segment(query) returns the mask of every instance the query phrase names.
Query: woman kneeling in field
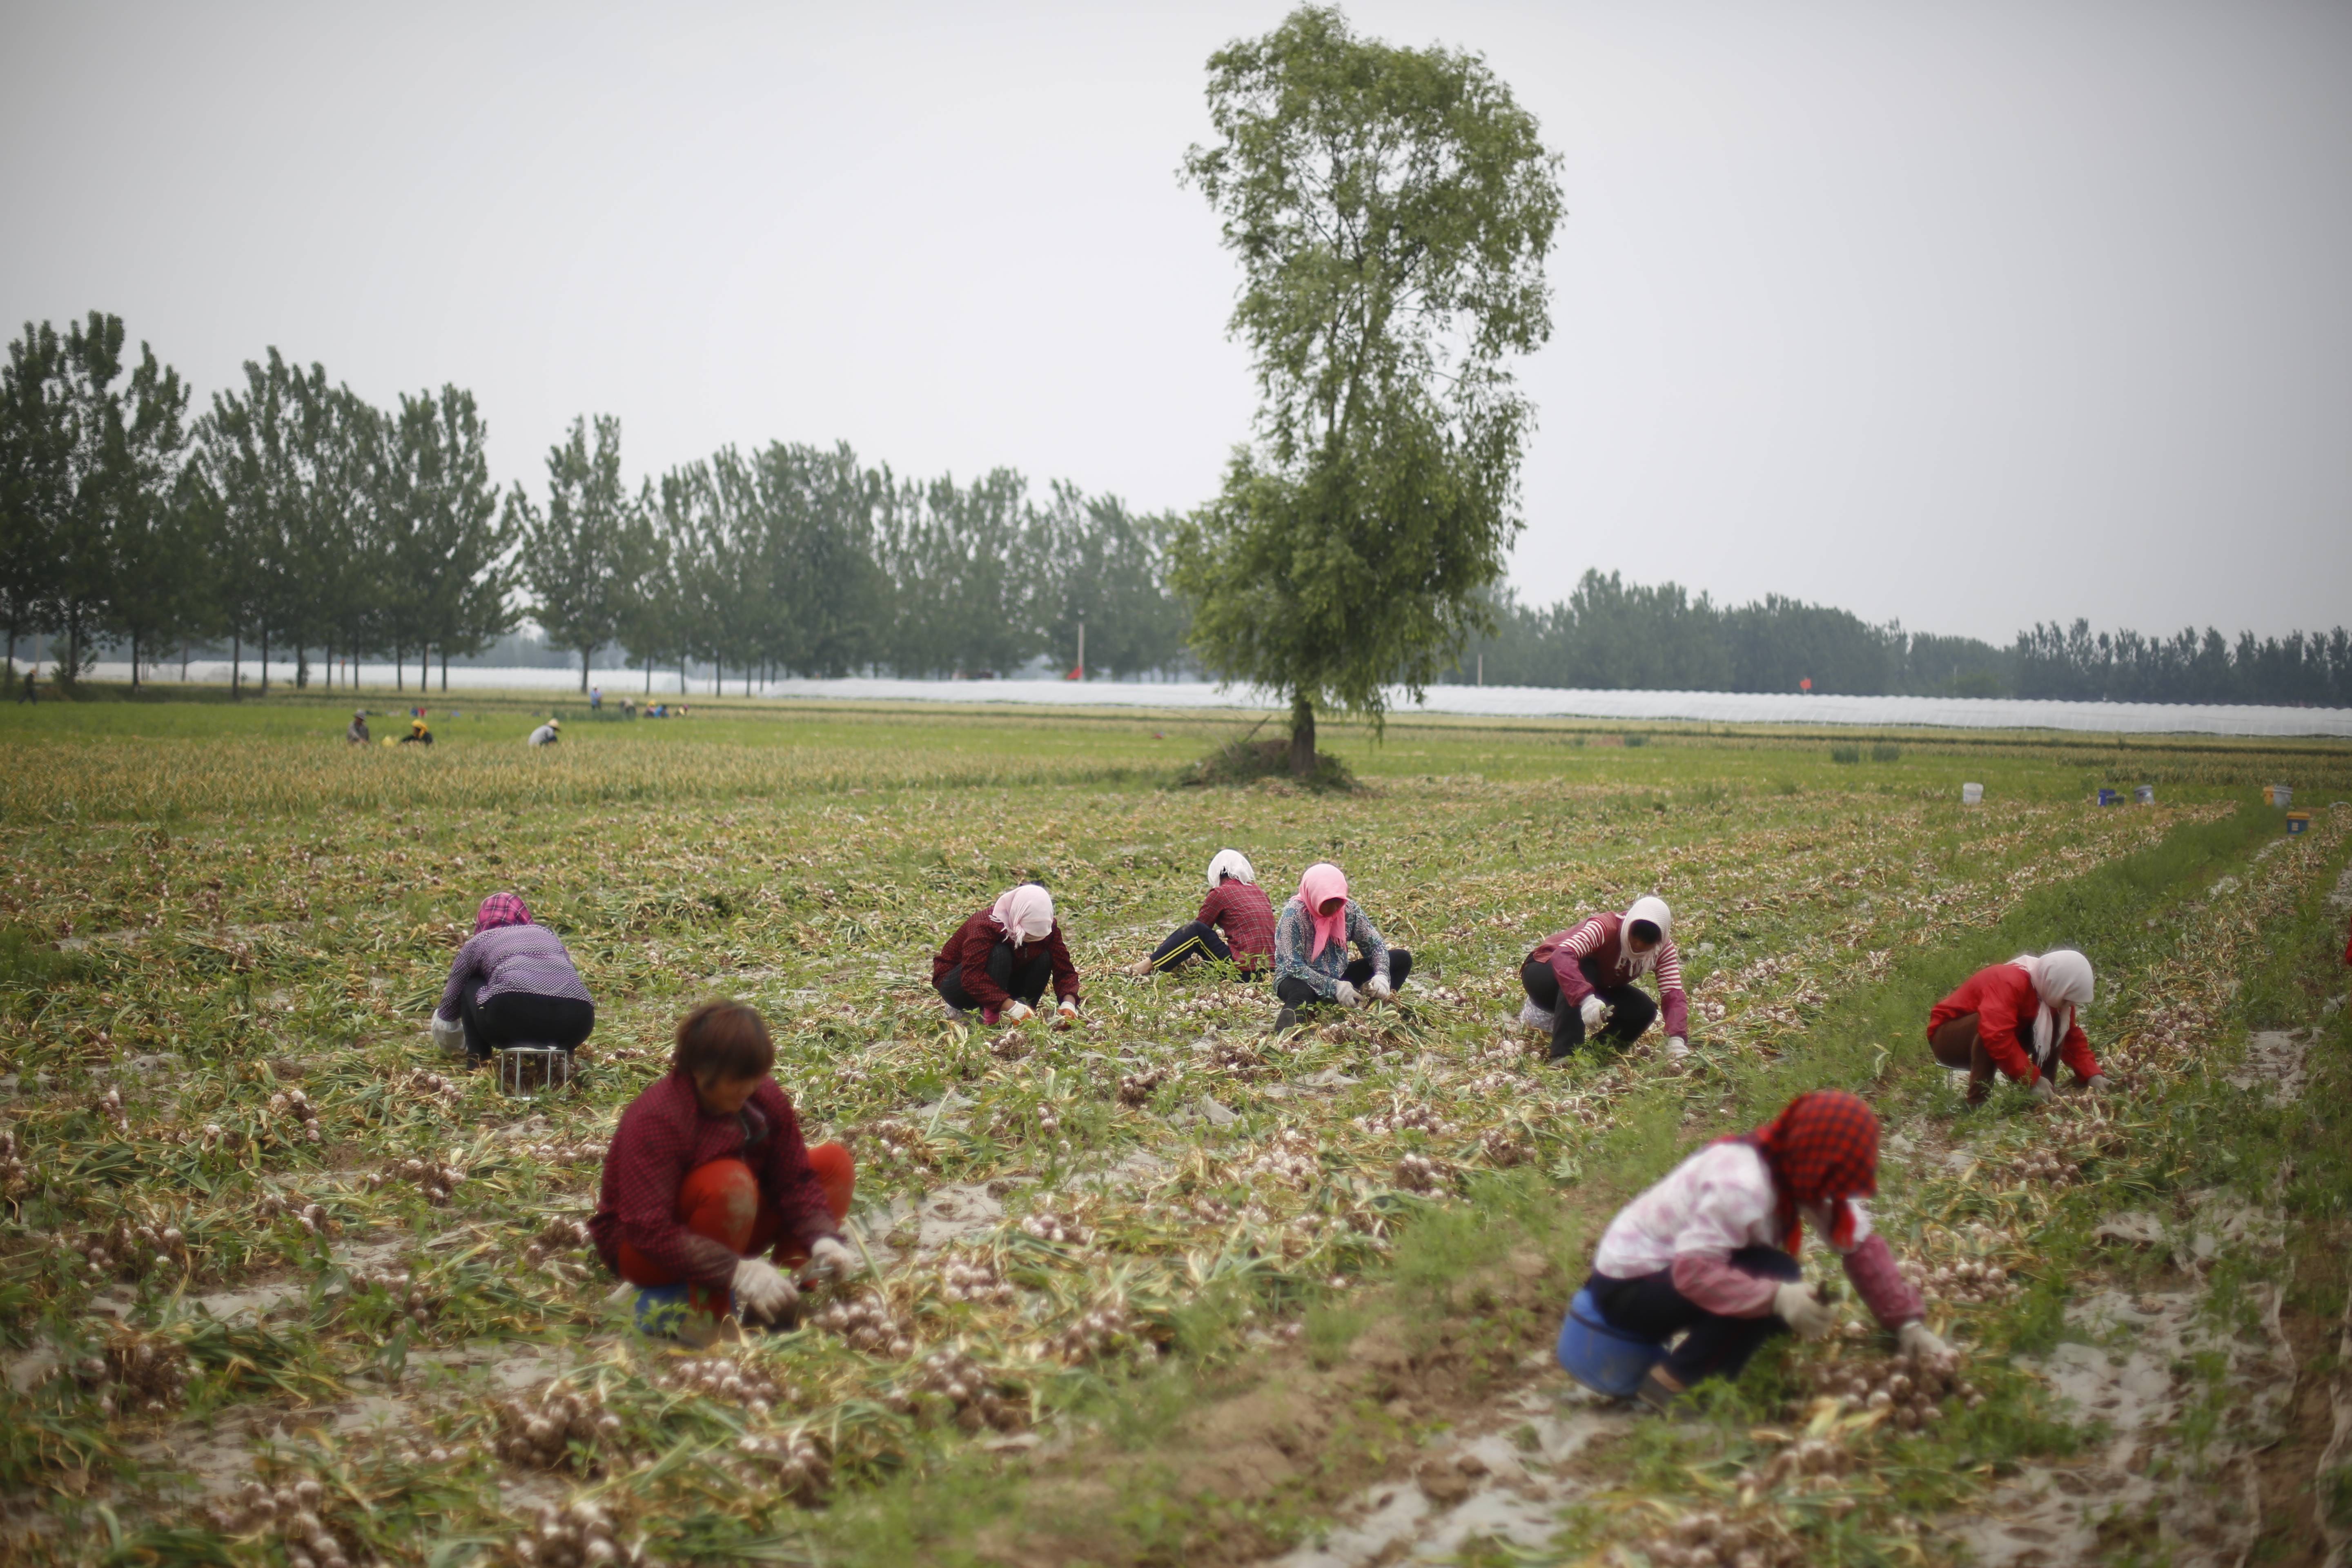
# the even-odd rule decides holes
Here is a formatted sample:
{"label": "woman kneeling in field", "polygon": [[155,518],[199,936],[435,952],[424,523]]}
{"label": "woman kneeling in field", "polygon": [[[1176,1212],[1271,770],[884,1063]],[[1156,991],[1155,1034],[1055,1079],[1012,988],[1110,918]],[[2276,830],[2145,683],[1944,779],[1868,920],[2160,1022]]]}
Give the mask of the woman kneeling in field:
{"label": "woman kneeling in field", "polygon": [[452,1052],[462,1047],[472,1064],[480,1064],[495,1052],[509,1046],[541,1045],[572,1050],[585,1039],[594,1024],[594,1004],[559,936],[534,922],[520,896],[502,892],[487,898],[478,908],[474,934],[457,952],[431,1026],[436,1039]]}
{"label": "woman kneeling in field", "polygon": [[1895,1332],[1904,1350],[1920,1357],[1941,1356],[1948,1348],[1924,1323],[1923,1300],[1900,1274],[1885,1239],[1873,1234],[1863,1200],[1875,1190],[1879,1123],[1865,1101],[1843,1090],[1801,1093],[1773,1121],[1748,1135],[1720,1140],[1695,1153],[1621,1212],[1604,1233],[1584,1292],[1612,1330],[1661,1346],[1676,1332],[1688,1331],[1679,1346],[1653,1365],[1637,1396],[1658,1409],[1701,1378],[1736,1375],[1767,1338],[1787,1330],[1816,1339],[1834,1326],[1836,1312],[1803,1278],[1796,1258],[1806,1219],[1842,1258],[1847,1277],[1881,1324]]}
{"label": "woman kneeling in field", "polygon": [[1174,931],[1148,959],[1138,961],[1129,972],[1139,979],[1198,961],[1229,961],[1246,976],[1261,971],[1273,958],[1276,921],[1269,899],[1256,882],[1253,866],[1237,849],[1224,848],[1213,858],[1207,869],[1208,893],[1194,920]]}
{"label": "woman kneeling in field", "polygon": [[1028,881],[1007,890],[990,906],[968,918],[934,957],[932,980],[936,989],[957,1017],[976,1009],[990,1027],[1003,1020],[1019,1023],[1033,1016],[1050,984],[1058,999],[1057,1027],[1068,1027],[1077,1020],[1080,985],[1046,888]]}
{"label": "woman kneeling in field", "polygon": [[855,1189],[854,1163],[838,1142],[805,1148],[792,1103],[772,1077],[775,1049],[762,1018],[746,1004],[719,1000],[696,1006],[677,1026],[672,1071],[643,1091],[623,1114],[604,1163],[599,1205],[590,1227],[601,1258],[624,1279],[641,1288],[685,1287],[680,1327],[696,1335],[732,1307],[744,1321],[773,1321],[794,1307],[798,1290],[783,1269],[805,1261],[816,1271],[848,1273],[854,1258],[838,1235]]}
{"label": "woman kneeling in field", "polygon": [[[1672,913],[1664,900],[1645,895],[1622,914],[1605,912],[1589,917],[1575,927],[1546,937],[1522,963],[1521,979],[1528,997],[1520,1016],[1521,1023],[1550,1033],[1550,1060],[1561,1060],[1593,1036],[1623,1047],[1637,1040],[1663,1011],[1667,1060],[1677,1062],[1687,1056],[1687,1002],[1677,950],[1671,938]],[[1660,999],[1654,1004],[1633,983],[1643,974],[1653,975]]]}
{"label": "woman kneeling in field", "polygon": [[[1346,877],[1337,866],[1327,862],[1310,866],[1303,874],[1298,892],[1285,903],[1277,923],[1275,942],[1276,990],[1281,1006],[1274,1026],[1276,1032],[1297,1026],[1299,1007],[1335,1003],[1350,1008],[1390,997],[1410,974],[1412,953],[1388,944],[1349,892]],[[1346,954],[1351,942],[1361,955],[1351,963]]]}
{"label": "woman kneeling in field", "polygon": [[2108,1085],[2078,1020],[2078,1009],[2091,1001],[2095,984],[2088,958],[2074,950],[2056,949],[2038,957],[2030,954],[1981,970],[1932,1009],[1927,1033],[1936,1058],[1947,1068],[1969,1071],[1968,1102],[1981,1103],[1989,1095],[1996,1071],[2027,1086],[2038,1099],[2054,1094],[2053,1077],[2061,1058],[2088,1089],[2103,1091]]}

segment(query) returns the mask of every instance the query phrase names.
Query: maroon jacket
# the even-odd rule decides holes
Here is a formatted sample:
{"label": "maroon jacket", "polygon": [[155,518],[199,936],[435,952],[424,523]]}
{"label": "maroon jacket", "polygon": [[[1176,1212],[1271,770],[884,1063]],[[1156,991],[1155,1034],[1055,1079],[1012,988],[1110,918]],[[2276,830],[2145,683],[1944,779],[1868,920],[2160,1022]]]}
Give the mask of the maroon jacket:
{"label": "maroon jacket", "polygon": [[1244,973],[1253,973],[1271,962],[1275,947],[1276,918],[1268,895],[1256,884],[1229,878],[1209,891],[1195,919],[1200,922],[1222,930],[1235,965]]}
{"label": "maroon jacket", "polygon": [[[1006,935],[992,918],[992,905],[982,909],[965,921],[934,957],[932,977],[935,985],[951,971],[960,971],[962,986],[971,998],[983,1007],[1003,1008],[1013,999],[989,977],[987,966],[992,951]],[[1044,938],[1015,952],[1024,961],[1041,944],[1051,960],[1054,992],[1058,998],[1076,999],[1081,994],[1078,977],[1057,922]]]}
{"label": "maroon jacket", "polygon": [[589,1226],[601,1258],[617,1272],[620,1242],[625,1240],[653,1263],[693,1284],[718,1286],[729,1283],[739,1258],[721,1243],[692,1234],[677,1218],[677,1192],[690,1172],[714,1160],[740,1159],[757,1177],[763,1205],[772,1206],[781,1219],[775,1255],[839,1234],[823,1189],[812,1170],[793,1105],[776,1083],[763,1080],[738,1116],[716,1117],[703,1113],[692,1079],[675,1069],[646,1089],[623,1113],[604,1162],[599,1205]]}

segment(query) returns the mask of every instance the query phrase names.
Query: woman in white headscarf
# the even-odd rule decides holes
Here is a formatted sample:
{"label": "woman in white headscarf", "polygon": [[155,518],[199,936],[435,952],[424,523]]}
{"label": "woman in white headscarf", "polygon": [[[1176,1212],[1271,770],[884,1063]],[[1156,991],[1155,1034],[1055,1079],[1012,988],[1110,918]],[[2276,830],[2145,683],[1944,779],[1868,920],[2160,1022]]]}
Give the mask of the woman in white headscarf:
{"label": "woman in white headscarf", "polygon": [[1139,960],[1129,971],[1139,979],[1199,961],[1229,961],[1244,975],[1255,974],[1272,961],[1276,921],[1269,898],[1257,883],[1253,865],[1240,851],[1230,847],[1220,850],[1209,864],[1206,875],[1208,892],[1194,919],[1175,930],[1148,959]]}
{"label": "woman in white headscarf", "polygon": [[[1687,1000],[1668,904],[1655,896],[1643,896],[1622,913],[1603,912],[1543,939],[1522,963],[1521,977],[1527,997],[1520,1021],[1551,1034],[1550,1060],[1560,1061],[1593,1036],[1623,1047],[1638,1039],[1663,1013],[1668,1060],[1677,1062],[1687,1056]],[[1652,976],[1660,995],[1654,1003],[1634,984],[1643,975]]]}
{"label": "woman in white headscarf", "polygon": [[2108,1086],[2079,1021],[2079,1010],[2093,999],[2095,982],[2091,963],[2077,950],[2055,949],[2039,956],[2029,954],[1981,970],[1933,1008],[1927,1030],[1932,1050],[1942,1066],[1969,1072],[1969,1102],[1979,1103],[1988,1098],[1996,1071],[2028,1087],[2039,1100],[2054,1094],[2054,1072],[2062,1059],[2090,1089],[2103,1090]]}
{"label": "woman in white headscarf", "polygon": [[1034,1014],[1049,984],[1058,999],[1057,1027],[1068,1027],[1078,1019],[1079,980],[1058,925],[1053,900],[1044,885],[1032,881],[1013,888],[965,921],[934,957],[932,983],[957,1016],[976,1009],[991,1027],[1002,1021],[1023,1022]]}

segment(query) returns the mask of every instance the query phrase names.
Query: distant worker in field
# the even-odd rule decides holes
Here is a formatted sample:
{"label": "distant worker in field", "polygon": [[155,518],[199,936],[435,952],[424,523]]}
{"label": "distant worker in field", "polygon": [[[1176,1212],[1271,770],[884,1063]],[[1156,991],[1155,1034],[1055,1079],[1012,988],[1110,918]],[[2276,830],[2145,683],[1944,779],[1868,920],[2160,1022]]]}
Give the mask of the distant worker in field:
{"label": "distant worker in field", "polygon": [[[1873,1233],[1864,1200],[1875,1192],[1878,1121],[1865,1101],[1843,1090],[1815,1090],[1798,1095],[1775,1120],[1747,1135],[1720,1139],[1694,1153],[1616,1215],[1599,1244],[1591,1275],[1563,1325],[1559,1357],[1567,1370],[1597,1387],[1595,1362],[1633,1352],[1655,1357],[1633,1396],[1661,1409],[1702,1378],[1736,1376],[1763,1342],[1784,1331],[1816,1340],[1835,1326],[1837,1311],[1804,1278],[1797,1258],[1805,1221],[1843,1259],[1847,1278],[1874,1317],[1916,1358],[1943,1358],[1949,1349],[1926,1324],[1922,1297],[1903,1277],[1885,1239]],[[1678,1332],[1685,1336],[1670,1354],[1664,1345]]]}
{"label": "distant worker in field", "polygon": [[28,664],[24,672],[17,699],[19,705],[29,703],[37,705],[38,700],[36,682],[37,675],[36,668]]}
{"label": "distant worker in field", "polygon": [[[1687,1057],[1687,1001],[1668,904],[1654,896],[1643,896],[1622,913],[1603,912],[1543,939],[1522,963],[1521,979],[1527,996],[1519,1022],[1550,1034],[1549,1060],[1560,1061],[1593,1037],[1622,1047],[1637,1041],[1663,1012],[1667,1060],[1677,1063]],[[1644,974],[1652,977],[1660,995],[1655,1003],[1634,984]]]}
{"label": "distant worker in field", "polygon": [[1969,1072],[1968,1102],[1976,1105],[1988,1099],[1996,1072],[2027,1086],[2038,1100],[2054,1095],[2054,1073],[2062,1059],[2088,1089],[2101,1092],[2109,1087],[2079,1022],[2079,1009],[2092,1001],[2095,977],[2086,956],[2072,949],[2055,949],[2038,957],[2029,954],[1979,971],[1931,1010],[1927,1034],[1937,1060],[1947,1068]]}
{"label": "distant worker in field", "polygon": [[372,743],[372,737],[366,721],[365,710],[355,710],[346,733],[346,741],[348,745],[363,746]]}
{"label": "distant worker in field", "polygon": [[1057,921],[1054,901],[1045,887],[1034,881],[1019,884],[966,920],[934,956],[932,984],[956,1017],[977,1010],[985,1025],[1024,1022],[1035,1014],[1049,985],[1057,998],[1056,1027],[1072,1027],[1079,1016],[1080,983]]}
{"label": "distant worker in field", "polygon": [[527,744],[534,749],[560,742],[560,719],[551,717],[549,721],[533,731],[528,738]]}
{"label": "distant worker in field", "polygon": [[[1410,974],[1412,954],[1402,948],[1390,946],[1349,891],[1347,878],[1337,865],[1319,861],[1303,872],[1298,892],[1286,901],[1278,917],[1275,940],[1276,994],[1280,1006],[1273,1027],[1276,1033],[1298,1026],[1300,1008],[1327,1005],[1357,1007],[1390,998]],[[1348,955],[1351,943],[1360,955],[1351,962]]]}
{"label": "distant worker in field", "polygon": [[478,909],[473,935],[457,952],[432,1024],[436,1040],[450,1050],[462,1047],[472,1064],[479,1065],[498,1050],[512,1046],[541,1045],[572,1050],[586,1038],[595,1022],[593,1003],[562,940],[550,930],[535,923],[520,897],[503,891],[485,899]]}
{"label": "distant worker in field", "polygon": [[426,722],[421,716],[412,719],[411,731],[399,739],[398,745],[416,744],[429,746],[435,742]]}
{"label": "distant worker in field", "polygon": [[715,999],[693,1008],[677,1026],[671,1072],[646,1089],[623,1112],[605,1159],[597,1209],[589,1225],[605,1266],[639,1289],[636,1317],[641,1328],[707,1344],[730,1312],[740,1321],[774,1322],[792,1314],[798,1289],[786,1270],[805,1263],[805,1278],[853,1273],[856,1258],[839,1236],[856,1189],[854,1161],[840,1142],[805,1147],[793,1102],[772,1078],[775,1048],[759,1012],[739,1002]]}
{"label": "distant worker in field", "polygon": [[1138,960],[1129,972],[1139,979],[1200,961],[1230,961],[1244,975],[1254,975],[1271,964],[1274,952],[1276,920],[1268,896],[1257,883],[1252,863],[1236,849],[1224,848],[1213,857],[1207,869],[1208,892],[1194,919],[1174,931],[1148,959]]}

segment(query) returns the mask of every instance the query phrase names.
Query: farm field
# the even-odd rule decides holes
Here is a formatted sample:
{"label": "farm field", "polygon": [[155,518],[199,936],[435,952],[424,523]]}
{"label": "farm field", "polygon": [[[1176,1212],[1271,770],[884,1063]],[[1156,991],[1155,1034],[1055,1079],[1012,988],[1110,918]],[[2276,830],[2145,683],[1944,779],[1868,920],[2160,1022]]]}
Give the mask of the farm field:
{"label": "farm field", "polygon": [[[572,700],[559,751],[520,745],[547,698],[434,693],[435,748],[344,747],[345,698],[0,707],[0,1554],[29,1562],[557,1567],[736,1560],[839,1563],[1783,1563],[2321,1562],[2352,1523],[2352,1478],[2332,1414],[2352,1268],[2352,1033],[2344,1006],[2352,751],[2321,743],[1796,732],[1433,720],[1323,731],[1366,785],[1360,795],[1168,788],[1172,774],[1253,719],[700,701],[684,721],[593,723]],[[1897,1408],[1876,1335],[1772,1349],[1685,1419],[1641,1418],[1575,1395],[1549,1357],[1560,1314],[1613,1207],[1704,1140],[1752,1128],[1801,1087],[1864,1092],[1887,1123],[1878,1225],[1926,1272],[1931,1322],[1966,1348],[1968,1389]],[[868,1276],[812,1297],[801,1328],[699,1355],[638,1338],[580,1237],[613,1119],[663,1068],[676,1017],[713,993],[762,1008],[807,1134],[852,1143]],[[1262,988],[1118,973],[1193,911],[1210,855],[1244,849],[1278,903],[1309,860],[1333,858],[1415,972],[1396,1001],[1278,1044]],[[573,1090],[512,1100],[433,1052],[424,1024],[480,897],[506,888],[567,941],[599,1005]],[[1651,890],[1670,900],[1693,990],[1695,1065],[1675,1075],[1648,1050],[1555,1068],[1514,1019],[1518,960],[1543,933]],[[2083,947],[2101,974],[2088,1026],[2123,1095],[1963,1108],[1921,1037],[1927,1006],[1976,966],[2059,943]],[[929,953],[955,923],[1014,879],[1051,886],[1087,986],[1086,1023],[1069,1033],[952,1027],[927,986]],[[2150,783],[2159,804],[2102,810],[2095,792]],[[2268,783],[2293,784],[2306,833],[2261,800]]]}

